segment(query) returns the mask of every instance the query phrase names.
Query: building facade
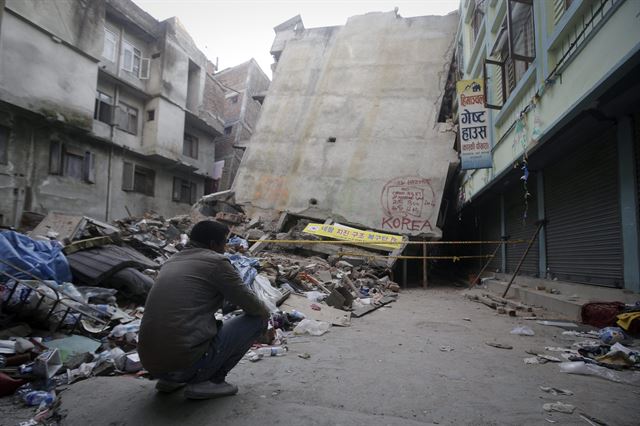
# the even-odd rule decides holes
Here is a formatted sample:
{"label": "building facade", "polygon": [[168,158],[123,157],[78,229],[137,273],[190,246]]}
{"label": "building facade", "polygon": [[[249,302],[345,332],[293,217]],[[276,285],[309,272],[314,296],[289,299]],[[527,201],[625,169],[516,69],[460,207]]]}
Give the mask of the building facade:
{"label": "building facade", "polygon": [[305,28],[299,15],[274,28],[276,35],[271,51],[275,61],[273,79],[261,112],[261,116],[237,175],[234,187],[237,202],[245,202],[249,210],[272,212],[283,211],[321,221],[330,218],[340,223],[387,232],[435,239],[441,237],[438,219],[447,178],[458,164],[454,147],[454,134],[451,124],[439,121],[439,108],[445,89],[448,63],[453,52],[458,14],[404,18],[393,12],[376,12],[349,18],[344,26],[313,28]]}
{"label": "building facade", "polygon": [[270,84],[270,80],[260,67],[254,58],[239,65],[225,69],[215,74],[215,79],[225,88],[224,126],[224,135],[217,140],[216,147],[216,161],[223,168],[218,190],[231,189],[239,166],[248,143],[255,130],[260,114],[262,103]]}
{"label": "building facade", "polygon": [[[520,272],[536,277],[640,291],[640,264],[638,216],[638,181],[640,150],[640,3],[636,1],[612,0],[461,0],[455,71],[458,80],[483,78],[488,116],[488,132],[492,147],[492,168],[464,170],[460,187],[460,226],[466,230],[466,237],[486,240],[513,239],[530,240],[541,222],[541,230]],[[501,246],[491,264],[493,271],[514,272],[527,244]],[[492,254],[495,244],[483,247],[484,254]],[[454,104],[454,121],[460,108]]]}
{"label": "building facade", "polygon": [[223,135],[225,90],[213,77],[214,68],[175,17],[159,22],[128,0],[110,0],[86,2],[45,2],[29,0],[7,0],[3,5],[0,23],[0,225],[17,226],[24,211],[43,213],[54,211],[82,214],[105,220],[155,211],[168,216],[187,212],[191,204],[213,186],[215,138]]}

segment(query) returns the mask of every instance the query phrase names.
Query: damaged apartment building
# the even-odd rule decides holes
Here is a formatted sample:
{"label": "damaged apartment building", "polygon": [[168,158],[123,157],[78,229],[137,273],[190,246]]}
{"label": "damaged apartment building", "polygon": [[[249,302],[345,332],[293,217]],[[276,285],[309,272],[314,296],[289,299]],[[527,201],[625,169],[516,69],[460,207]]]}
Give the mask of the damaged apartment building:
{"label": "damaged apartment building", "polygon": [[218,190],[227,190],[232,186],[239,166],[248,143],[253,133],[261,111],[261,106],[271,82],[255,60],[252,59],[244,63],[221,71],[215,74],[215,78],[226,89],[224,113],[224,135],[216,140],[216,162],[223,171],[219,183]]}
{"label": "damaged apartment building", "polygon": [[221,173],[215,166],[215,141],[225,133],[225,89],[214,77],[215,67],[196,46],[176,17],[159,22],[129,0],[108,0],[85,2],[47,2],[28,0],[1,0],[0,12],[0,225],[17,227],[24,212],[46,213],[52,211],[82,214],[106,220],[155,211],[167,216],[183,213],[201,196],[216,190]]}
{"label": "damaged apartment building", "polygon": [[[487,270],[512,275],[518,268],[521,275],[578,284],[573,286],[572,294],[597,294],[599,287],[617,288],[636,293],[640,291],[639,197],[640,165],[640,31],[640,2],[617,0],[578,1],[462,0],[457,43],[457,63],[454,68],[459,80],[479,79],[484,81],[486,93],[487,131],[491,146],[489,167],[464,171],[460,185],[461,219],[455,239],[500,240],[535,239],[532,248],[524,259],[526,244],[500,246]],[[482,246],[482,254],[491,254],[496,248],[495,243]],[[456,104],[453,111],[463,110]]]}
{"label": "damaged apartment building", "polygon": [[453,53],[458,14],[404,18],[394,12],[376,12],[349,18],[344,26],[306,29],[299,15],[276,27],[271,53],[275,59],[273,80],[261,111],[261,116],[239,170],[234,187],[237,202],[244,202],[250,212],[285,212],[319,221],[330,219],[339,223],[388,233],[434,239],[442,237],[439,218],[446,184],[459,163],[454,147],[455,133],[450,124],[438,122],[438,113],[445,89],[448,67]]}

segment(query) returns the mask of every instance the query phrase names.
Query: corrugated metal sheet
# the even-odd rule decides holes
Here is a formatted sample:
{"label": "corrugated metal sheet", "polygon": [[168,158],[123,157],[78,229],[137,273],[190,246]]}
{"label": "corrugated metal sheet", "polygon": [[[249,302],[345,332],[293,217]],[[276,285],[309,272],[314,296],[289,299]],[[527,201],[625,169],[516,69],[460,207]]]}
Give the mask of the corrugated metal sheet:
{"label": "corrugated metal sheet", "polygon": [[74,277],[80,281],[87,284],[96,285],[103,281],[117,272],[127,267],[133,267],[141,269],[157,269],[159,265],[128,246],[107,245],[73,253],[67,256]]}
{"label": "corrugated metal sheet", "polygon": [[548,267],[552,275],[558,279],[582,283],[621,287],[623,282],[623,253],[622,248],[618,182],[618,169],[615,133],[615,128],[611,128],[591,143],[587,143],[561,161],[547,168],[545,178],[546,215],[548,222],[546,227]]}
{"label": "corrugated metal sheet", "polygon": [[[483,212],[483,214],[480,219],[481,221],[481,239],[485,241],[492,240],[501,240],[500,209],[500,202],[498,198],[494,198],[492,202],[486,204],[479,210]],[[486,271],[494,272],[501,269],[501,250],[498,250],[495,257],[491,261]],[[495,244],[482,244],[482,255],[488,255],[492,254],[496,246]]]}
{"label": "corrugated metal sheet", "polygon": [[[527,188],[530,195],[527,202],[528,206],[525,203],[525,190],[522,183],[511,189],[505,196],[506,233],[510,240],[530,240],[533,236],[536,230],[537,211],[535,175],[531,172],[527,184]],[[539,276],[538,269],[539,254],[538,245],[534,243],[523,263],[519,273],[524,275]],[[527,243],[507,244],[507,272],[514,272],[519,262],[527,247]]]}

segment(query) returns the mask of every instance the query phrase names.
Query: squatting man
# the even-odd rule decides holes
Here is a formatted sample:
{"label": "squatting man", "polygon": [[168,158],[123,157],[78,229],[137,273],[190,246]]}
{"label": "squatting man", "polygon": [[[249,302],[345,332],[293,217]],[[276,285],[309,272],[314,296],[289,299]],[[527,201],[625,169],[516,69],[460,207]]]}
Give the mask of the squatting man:
{"label": "squatting man", "polygon": [[[226,382],[226,377],[266,328],[269,315],[268,309],[243,282],[229,260],[223,255],[229,231],[226,225],[213,221],[200,221],[190,231],[190,241],[185,249],[171,257],[162,267],[147,300],[140,330],[138,351],[143,365],[157,380],[156,389],[161,392],[172,392],[186,385],[185,396],[191,399],[202,399],[233,395],[238,392],[237,386]],[[214,314],[222,307],[224,300],[243,309],[244,314],[224,322],[216,321]]]}

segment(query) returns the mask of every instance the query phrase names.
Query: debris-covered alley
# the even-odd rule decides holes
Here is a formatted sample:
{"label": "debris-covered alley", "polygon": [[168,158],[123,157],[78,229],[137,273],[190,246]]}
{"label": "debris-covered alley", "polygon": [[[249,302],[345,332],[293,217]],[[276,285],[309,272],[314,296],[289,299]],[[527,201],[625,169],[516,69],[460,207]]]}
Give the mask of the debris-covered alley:
{"label": "debris-covered alley", "polygon": [[[544,347],[568,347],[580,339],[562,335],[563,328],[543,326],[531,321],[497,315],[490,309],[461,297],[461,290],[437,288],[427,292],[416,290],[404,292],[398,301],[343,328],[334,327],[324,336],[291,339],[287,356],[267,358],[255,363],[245,361],[231,374],[242,389],[237,397],[203,402],[185,402],[181,395],[156,395],[151,381],[130,376],[93,378],[73,385],[61,394],[63,410],[67,412],[66,425],[132,425],[207,424],[214,419],[217,424],[253,425],[257,424],[354,425],[372,424],[379,425],[458,424],[471,425],[518,424],[543,425],[546,418],[561,424],[588,424],[579,415],[592,416],[609,425],[633,425],[640,421],[637,408],[638,388],[593,377],[561,373],[558,362],[529,366],[523,362],[530,351],[558,356],[558,352],[545,351]],[[546,411],[543,404],[559,402],[575,406],[574,415]],[[509,333],[517,325],[530,326],[536,336],[517,336]],[[28,419],[31,414],[26,410],[14,413],[5,398],[2,409],[13,414],[16,420]],[[569,390],[572,395],[557,395],[543,391],[541,386]],[[486,342],[495,342],[514,347],[509,350],[488,346]]]}
{"label": "debris-covered alley", "polygon": [[0,0],[0,426],[227,424],[231,425],[639,425],[640,415],[640,2],[631,0],[467,0],[322,3],[327,21],[311,2],[273,2],[106,0]]}

